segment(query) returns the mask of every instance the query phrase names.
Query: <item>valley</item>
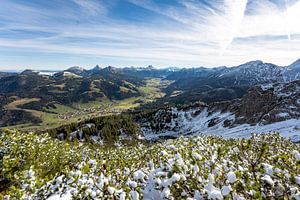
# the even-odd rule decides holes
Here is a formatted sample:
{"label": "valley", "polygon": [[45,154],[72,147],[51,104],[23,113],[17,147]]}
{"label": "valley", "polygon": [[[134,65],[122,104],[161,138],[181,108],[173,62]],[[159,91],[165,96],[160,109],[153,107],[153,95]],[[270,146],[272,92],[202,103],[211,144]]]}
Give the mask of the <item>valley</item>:
{"label": "valley", "polygon": [[137,89],[140,94],[140,96],[128,98],[121,100],[111,100],[105,97],[96,99],[85,103],[83,102],[76,102],[69,104],[64,105],[57,103],[50,107],[42,110],[26,109],[26,105],[32,103],[39,103],[41,99],[35,98],[26,98],[20,99],[16,97],[13,101],[3,106],[3,110],[9,111],[13,110],[17,110],[21,112],[25,112],[30,114],[35,117],[41,120],[37,123],[28,123],[15,125],[11,126],[6,126],[2,129],[13,129],[15,128],[21,130],[33,131],[59,127],[60,126],[80,121],[99,116],[112,115],[116,115],[129,110],[137,107],[143,104],[155,101],[156,99],[161,98],[165,95],[162,90],[169,84],[169,81],[164,81],[158,78],[154,78],[152,79],[145,80],[145,85],[137,88]]}

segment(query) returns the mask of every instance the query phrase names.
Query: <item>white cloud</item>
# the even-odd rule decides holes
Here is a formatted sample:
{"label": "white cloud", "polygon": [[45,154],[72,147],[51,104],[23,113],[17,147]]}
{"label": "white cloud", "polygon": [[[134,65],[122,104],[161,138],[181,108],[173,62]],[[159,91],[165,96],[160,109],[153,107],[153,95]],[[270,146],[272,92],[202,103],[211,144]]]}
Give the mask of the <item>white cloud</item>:
{"label": "white cloud", "polygon": [[[4,0],[3,6],[0,10],[0,22],[5,21],[0,27],[0,46],[18,49],[25,49],[37,52],[48,52],[65,53],[80,56],[106,56],[113,57],[112,62],[119,63],[118,60],[126,58],[132,60],[142,60],[150,64],[154,62],[161,66],[165,65],[190,66],[198,66],[205,65],[210,66],[229,65],[236,65],[246,61],[260,59],[277,64],[286,65],[300,57],[300,40],[295,36],[300,34],[300,11],[300,0],[292,4],[288,3],[286,9],[279,9],[277,5],[269,1],[253,1],[247,4],[247,0],[240,0],[210,1],[206,4],[191,0],[179,1],[180,6],[161,6],[150,0],[127,0],[130,2],[165,17],[151,22],[147,21],[136,24],[123,20],[112,19],[108,17],[109,9],[103,2],[99,1],[72,0],[74,6],[81,10],[85,15],[92,15],[78,24],[79,14],[72,8],[66,6],[56,10],[42,9],[28,5],[22,5],[9,1]],[[1,32],[23,30],[35,32],[46,32],[51,34],[44,36],[42,35],[26,39],[17,37],[13,39],[2,37]],[[11,11],[5,10],[11,6],[16,6],[16,10]],[[98,14],[102,17],[92,17]],[[290,35],[291,41],[287,40]]]}
{"label": "white cloud", "polygon": [[75,3],[85,11],[87,15],[102,15],[106,13],[106,8],[102,2],[101,1],[87,0],[73,0],[74,4]]}

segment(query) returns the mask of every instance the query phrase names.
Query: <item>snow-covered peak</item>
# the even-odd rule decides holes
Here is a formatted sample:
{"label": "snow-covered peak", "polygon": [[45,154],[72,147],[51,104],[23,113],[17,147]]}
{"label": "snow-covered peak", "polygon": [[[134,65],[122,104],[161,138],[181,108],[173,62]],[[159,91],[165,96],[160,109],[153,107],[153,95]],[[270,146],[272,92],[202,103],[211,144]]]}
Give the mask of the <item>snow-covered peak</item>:
{"label": "snow-covered peak", "polygon": [[64,71],[84,71],[85,69],[81,67],[77,66],[72,66],[74,67],[71,67]]}
{"label": "snow-covered peak", "polygon": [[263,64],[265,64],[260,60],[254,60],[256,61],[251,61],[238,66],[239,67],[246,67],[259,66]]}
{"label": "snow-covered peak", "polygon": [[95,70],[100,70],[102,68],[98,65],[97,65],[92,69]]}
{"label": "snow-covered peak", "polygon": [[241,84],[255,85],[259,83],[263,83],[277,81],[283,81],[282,74],[282,72],[283,68],[273,64],[269,63],[264,63],[261,61],[252,61],[232,68],[229,72],[224,75],[225,77],[229,77],[231,80],[235,80],[234,84],[240,85]]}
{"label": "snow-covered peak", "polygon": [[113,66],[108,66],[104,68],[103,67],[102,72],[109,73],[116,73],[120,71],[121,71],[121,69]]}
{"label": "snow-covered peak", "polygon": [[300,59],[297,60],[290,65],[289,64],[289,68],[300,68]]}
{"label": "snow-covered peak", "polygon": [[56,73],[58,72],[52,71],[39,71],[38,74],[44,76],[52,76]]}
{"label": "snow-covered peak", "polygon": [[285,80],[285,82],[291,81],[298,80],[300,79],[300,59],[299,59],[293,63],[286,68],[285,69],[283,73]]}
{"label": "snow-covered peak", "polygon": [[64,77],[80,77],[80,76],[74,73],[66,71],[64,71],[63,74]]}

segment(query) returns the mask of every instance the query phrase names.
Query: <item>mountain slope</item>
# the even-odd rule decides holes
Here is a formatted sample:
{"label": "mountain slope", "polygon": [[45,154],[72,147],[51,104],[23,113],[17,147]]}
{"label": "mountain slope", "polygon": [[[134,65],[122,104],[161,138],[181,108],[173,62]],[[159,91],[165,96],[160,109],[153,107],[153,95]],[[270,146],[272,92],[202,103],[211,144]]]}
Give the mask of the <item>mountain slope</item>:
{"label": "mountain slope", "polygon": [[139,119],[143,132],[146,138],[151,139],[170,137],[177,137],[181,135],[189,135],[202,133],[211,134],[219,134],[230,137],[234,136],[248,135],[254,132],[260,132],[279,131],[287,136],[299,135],[300,131],[300,81],[296,81],[289,83],[277,83],[273,85],[252,87],[242,99],[237,100],[213,103],[208,105],[201,103],[191,105],[177,108],[175,107],[168,107],[146,115],[145,117]]}
{"label": "mountain slope", "polygon": [[284,80],[286,81],[290,81],[300,79],[300,59],[299,59],[287,67],[287,69],[283,72],[284,76]]}
{"label": "mountain slope", "polygon": [[[0,98],[2,99],[2,103],[0,106],[0,116],[11,116],[8,118],[1,117],[0,127],[1,126],[20,124],[31,122],[35,123],[41,120],[35,120],[44,114],[40,112],[55,114],[48,110],[51,109],[56,108],[57,105],[71,108],[74,103],[86,103],[94,101],[116,101],[141,96],[141,94],[138,88],[146,84],[140,79],[133,77],[120,74],[115,74],[95,75],[86,77],[82,77],[78,75],[74,76],[46,76],[27,70],[25,72],[1,78],[0,81]],[[22,101],[23,103],[9,109],[6,108],[6,105],[13,104],[17,101]],[[37,99],[36,98],[40,100],[26,103],[25,99]]]}
{"label": "mountain slope", "polygon": [[[171,85],[166,88],[167,97],[169,101],[184,103],[188,103],[188,101],[194,101],[197,99],[208,103],[211,102],[215,102],[225,100],[231,100],[237,98],[241,98],[251,86],[268,83],[279,82],[288,82],[300,79],[300,61],[297,61],[289,66],[285,67],[278,66],[270,63],[264,63],[261,61],[252,61],[235,67],[228,68],[224,67],[212,68],[202,68],[183,69],[167,76],[167,79],[171,80],[175,80]],[[177,95],[173,95],[175,91]]]}

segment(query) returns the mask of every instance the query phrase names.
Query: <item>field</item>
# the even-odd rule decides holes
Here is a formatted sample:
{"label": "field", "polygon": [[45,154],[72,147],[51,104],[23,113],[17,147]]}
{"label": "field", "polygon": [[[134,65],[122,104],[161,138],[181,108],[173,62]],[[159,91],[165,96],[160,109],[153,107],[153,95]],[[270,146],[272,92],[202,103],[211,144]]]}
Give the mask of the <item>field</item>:
{"label": "field", "polygon": [[37,111],[35,110],[27,109],[23,109],[19,108],[19,106],[29,103],[39,101],[41,100],[37,98],[31,98],[33,99],[28,98],[24,98],[22,99],[18,99],[4,106],[4,109],[11,110],[21,110],[31,113],[33,116],[40,117],[42,116],[42,112]]}

